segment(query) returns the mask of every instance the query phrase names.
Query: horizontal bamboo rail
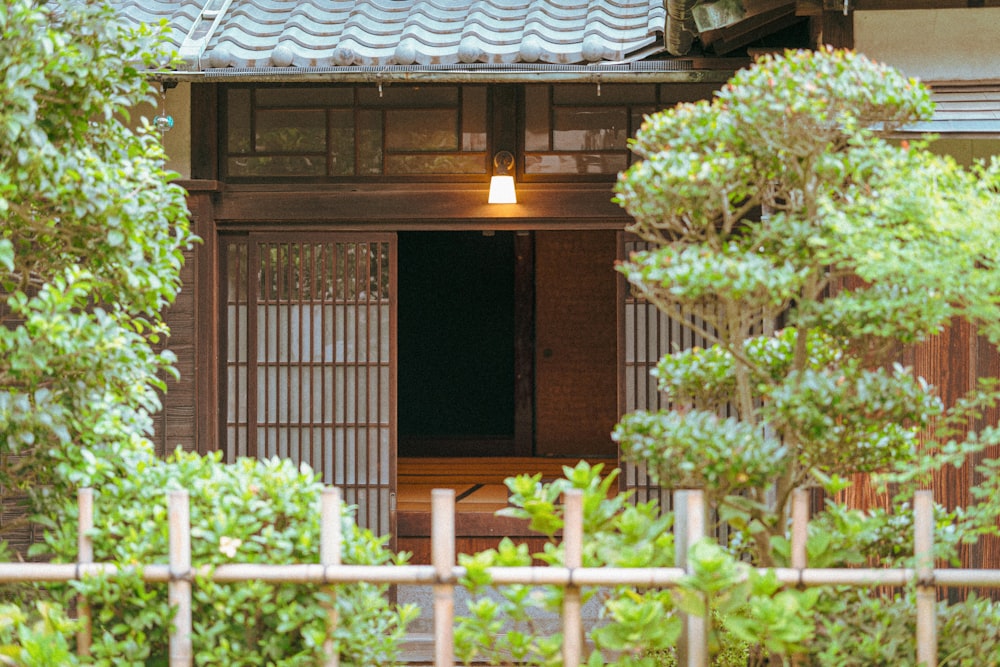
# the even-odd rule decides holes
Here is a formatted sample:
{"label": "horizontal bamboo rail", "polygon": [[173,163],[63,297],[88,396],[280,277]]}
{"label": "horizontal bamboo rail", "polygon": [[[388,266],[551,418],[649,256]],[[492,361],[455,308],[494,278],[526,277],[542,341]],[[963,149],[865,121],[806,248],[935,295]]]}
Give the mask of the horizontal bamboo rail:
{"label": "horizontal bamboo rail", "polygon": [[[431,565],[371,566],[354,565],[324,566],[316,564],[269,565],[265,564],[227,564],[213,567],[200,566],[177,578],[194,582],[198,577],[221,583],[235,583],[252,580],[293,584],[348,584],[362,582],[397,585],[432,585],[440,582],[457,585],[465,574],[465,568],[455,565],[443,579],[439,579]],[[619,569],[606,567],[569,569],[560,567],[505,567],[487,569],[495,585],[518,584],[568,586],[604,586],[627,585],[642,588],[659,588],[675,586],[687,573],[679,568],[641,568]],[[171,579],[169,565],[156,565],[120,567],[113,564],[95,563],[85,565],[40,563],[0,563],[0,583],[49,582],[53,583],[75,581],[98,575],[114,576],[120,573],[131,576],[140,573],[143,580],[152,583],[169,583]],[[810,587],[836,585],[865,587],[878,586],[904,586],[917,581],[917,571],[911,568],[851,569],[820,568],[800,570],[789,568],[776,568],[772,571],[783,585]],[[1000,588],[1000,570],[976,569],[933,569],[931,579],[934,586],[942,588]]]}
{"label": "horizontal bamboo rail", "polygon": [[[259,564],[230,564],[226,565],[196,567],[179,578],[192,581],[202,577],[220,583],[235,583],[252,580],[294,584],[348,584],[362,582],[397,585],[433,585],[439,581],[431,565],[375,566],[345,565],[326,567],[314,564],[273,565]],[[642,588],[674,587],[687,573],[679,568],[649,568],[617,569],[605,567],[570,569],[557,567],[506,567],[487,569],[496,585],[518,584],[568,586],[603,586],[626,585]],[[94,563],[89,565],[36,563],[0,563],[0,583],[52,583],[78,581],[86,577],[141,574],[143,580],[152,583],[168,583],[171,579],[168,565],[158,565],[119,567],[113,564]],[[902,586],[916,582],[917,571],[911,568],[863,569],[809,569],[775,568],[774,572],[778,581],[784,585],[809,587],[839,585],[864,587],[879,586]],[[1000,588],[1000,570],[974,569],[933,569],[932,585],[942,588]],[[454,566],[444,583],[457,584],[465,574],[465,568]]]}
{"label": "horizontal bamboo rail", "polygon": [[[169,563],[122,567],[108,563],[93,563],[90,542],[81,539],[81,563],[0,563],[0,583],[75,581],[94,576],[139,575],[146,582],[168,584],[171,604],[177,609],[170,638],[170,667],[191,666],[191,588],[201,578],[227,584],[255,580],[275,583],[341,585],[363,582],[400,585],[430,585],[434,587],[435,639],[435,666],[453,666],[452,637],[455,587],[460,585],[466,569],[455,565],[454,541],[454,490],[440,490],[434,496],[434,546],[431,565],[353,565],[340,563],[339,495],[332,489],[324,493],[321,532],[321,564],[231,564],[191,567],[187,492],[177,490],[169,494],[170,546]],[[801,492],[793,497],[792,563],[798,567],[772,569],[779,582],[788,586],[848,585],[860,587],[918,585],[917,642],[919,661],[930,667],[936,665],[935,587],[1000,588],[1000,569],[933,569],[933,510],[931,492],[919,492],[914,504],[916,568],[807,568],[805,554],[807,493]],[[687,574],[686,548],[704,534],[704,502],[701,492],[677,491],[674,508],[680,513],[676,524],[679,568],[581,568],[583,502],[578,490],[566,493],[566,567],[509,567],[488,569],[494,584],[556,585],[571,591],[564,599],[564,666],[575,667],[581,663],[582,622],[576,593],[580,587],[628,585],[640,588],[675,587]],[[677,652],[687,667],[707,667],[708,659],[705,620],[689,617]],[[85,490],[79,497],[81,527],[93,526],[93,496]],[[78,653],[90,649],[89,625],[84,623],[77,638]],[[331,609],[327,622],[334,628],[338,617]],[[337,657],[328,652],[326,665],[337,665]]]}

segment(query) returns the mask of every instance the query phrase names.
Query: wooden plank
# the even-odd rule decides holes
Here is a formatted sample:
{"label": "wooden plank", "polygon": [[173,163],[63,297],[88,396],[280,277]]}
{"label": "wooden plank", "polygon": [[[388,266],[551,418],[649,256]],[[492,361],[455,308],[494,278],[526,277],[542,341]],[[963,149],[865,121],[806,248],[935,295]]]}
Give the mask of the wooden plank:
{"label": "wooden plank", "polygon": [[[563,476],[563,466],[573,467],[580,461],[578,457],[407,457],[398,459],[398,475],[401,480],[408,479],[413,482],[417,476],[430,476],[436,479],[456,478],[474,482],[487,482],[495,479],[501,482],[507,477],[518,474],[532,474],[542,473],[543,477],[550,479]],[[613,459],[606,459],[606,463],[613,463]]]}
{"label": "wooden plank", "polygon": [[456,484],[404,484],[397,489],[397,512],[429,512],[433,490],[442,488],[452,490],[456,495],[456,512],[476,512],[493,513],[508,506],[509,491],[502,484],[470,485],[466,483]]}
{"label": "wooden plank", "polygon": [[827,45],[837,48],[854,49],[853,13],[846,15],[841,11],[824,11],[822,15],[813,19],[815,25],[818,18],[819,26],[819,45]]}
{"label": "wooden plank", "polygon": [[381,230],[482,228],[485,221],[492,229],[570,228],[620,228],[632,220],[623,209],[612,202],[612,183],[578,184],[518,184],[518,204],[500,207],[487,203],[488,183],[475,183],[388,185],[378,187],[358,185],[334,186],[320,190],[252,188],[246,189],[230,186],[220,195],[216,215],[217,220],[237,223],[236,229],[287,222],[295,222],[304,225],[314,224],[326,229],[332,224],[349,231]]}

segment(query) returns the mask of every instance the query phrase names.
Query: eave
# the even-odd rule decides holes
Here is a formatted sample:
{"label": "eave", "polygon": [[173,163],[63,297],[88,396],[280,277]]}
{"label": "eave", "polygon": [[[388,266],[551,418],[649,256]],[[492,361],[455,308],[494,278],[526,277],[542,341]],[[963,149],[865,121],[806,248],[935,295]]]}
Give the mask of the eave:
{"label": "eave", "polygon": [[751,64],[748,58],[701,58],[697,59],[643,61],[589,65],[505,65],[341,67],[270,67],[205,69],[201,71],[163,71],[150,73],[154,80],[168,82],[216,83],[368,83],[373,84],[412,83],[585,83],[589,84],[612,83],[724,83],[739,69]]}

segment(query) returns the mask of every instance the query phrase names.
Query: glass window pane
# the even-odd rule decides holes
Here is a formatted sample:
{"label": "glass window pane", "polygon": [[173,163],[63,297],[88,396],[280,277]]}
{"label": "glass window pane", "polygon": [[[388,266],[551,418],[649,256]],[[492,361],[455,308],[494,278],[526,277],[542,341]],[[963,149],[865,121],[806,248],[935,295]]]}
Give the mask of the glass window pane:
{"label": "glass window pane", "polygon": [[389,151],[457,151],[459,147],[457,127],[457,111],[449,109],[410,109],[406,110],[386,110],[386,126],[385,149]]}
{"label": "glass window pane", "polygon": [[545,151],[550,149],[549,140],[550,129],[549,85],[526,85],[525,90],[525,149],[531,151]]}
{"label": "glass window pane", "polygon": [[554,150],[604,150],[625,149],[628,132],[627,114],[625,108],[564,108],[555,110],[554,117],[553,146]]}
{"label": "glass window pane", "polygon": [[354,101],[353,88],[316,87],[296,88],[278,87],[280,88],[259,88],[256,92],[256,102],[258,107],[314,107],[337,106],[351,106]]}
{"label": "glass window pane", "polygon": [[359,130],[358,135],[358,158],[359,162],[358,175],[378,175],[382,173],[382,111],[359,111],[358,116]]}
{"label": "glass window pane", "polygon": [[628,163],[627,154],[623,152],[617,153],[587,153],[575,152],[571,153],[527,154],[524,158],[525,162],[525,172],[529,174],[615,174],[627,167]]}
{"label": "glass window pane", "polygon": [[238,88],[229,90],[227,99],[228,107],[228,149],[230,153],[246,153],[250,151],[250,89]]}
{"label": "glass window pane", "polygon": [[231,157],[227,163],[229,175],[237,177],[266,176],[323,176],[326,172],[326,158],[322,156],[283,156],[251,157]]}
{"label": "glass window pane", "polygon": [[354,119],[353,112],[349,110],[330,110],[330,125],[331,175],[354,175],[354,141],[355,137],[354,130]]}
{"label": "glass window pane", "polygon": [[387,155],[386,160],[387,173],[393,175],[424,174],[486,174],[486,154],[459,153],[450,155],[435,155],[431,154],[409,155]]}
{"label": "glass window pane", "polygon": [[445,106],[458,107],[458,88],[454,86],[403,86],[395,85],[384,85],[380,91],[377,86],[359,87],[357,91],[359,103],[372,106]]}
{"label": "glass window pane", "polygon": [[660,89],[660,103],[671,106],[680,102],[696,101],[703,99],[709,100],[720,88],[722,84],[714,83],[679,83],[675,84],[661,84]]}
{"label": "glass window pane", "polygon": [[326,150],[326,113],[320,110],[304,111],[281,110],[283,111],[257,111],[256,116],[256,136],[255,149],[260,152],[282,152],[289,153],[322,152]]}
{"label": "glass window pane", "polygon": [[656,85],[602,84],[599,89],[597,85],[579,85],[555,86],[553,92],[553,100],[555,104],[590,105],[606,104],[611,105],[620,105],[636,103],[656,103]]}
{"label": "glass window pane", "polygon": [[463,102],[462,117],[462,142],[461,151],[486,151],[486,88],[481,86],[470,87],[464,89],[462,95]]}

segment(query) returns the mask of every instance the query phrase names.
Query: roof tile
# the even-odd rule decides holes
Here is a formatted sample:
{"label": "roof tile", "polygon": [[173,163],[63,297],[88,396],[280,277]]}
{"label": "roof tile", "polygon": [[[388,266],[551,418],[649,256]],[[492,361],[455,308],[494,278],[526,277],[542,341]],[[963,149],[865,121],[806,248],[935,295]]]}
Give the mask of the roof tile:
{"label": "roof tile", "polygon": [[[195,67],[313,67],[452,64],[533,62],[569,64],[622,59],[655,43],[662,35],[665,14],[661,0],[233,0],[228,10]],[[204,0],[114,0],[122,16],[139,23],[167,19],[174,29],[172,40],[178,48],[199,16]]]}

